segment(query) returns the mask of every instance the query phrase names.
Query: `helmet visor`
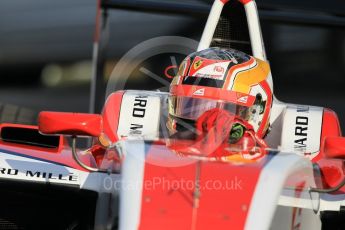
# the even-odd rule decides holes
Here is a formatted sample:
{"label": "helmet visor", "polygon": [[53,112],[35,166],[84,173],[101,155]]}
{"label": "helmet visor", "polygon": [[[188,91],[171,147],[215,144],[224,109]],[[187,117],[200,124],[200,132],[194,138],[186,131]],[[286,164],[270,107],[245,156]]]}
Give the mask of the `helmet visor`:
{"label": "helmet visor", "polygon": [[226,110],[237,116],[242,119],[248,121],[253,119],[252,115],[254,111],[253,112],[253,108],[224,101],[218,100],[206,99],[187,97],[182,97],[171,96],[169,99],[169,113],[174,116],[177,117],[196,121],[203,113],[209,110],[216,108]]}

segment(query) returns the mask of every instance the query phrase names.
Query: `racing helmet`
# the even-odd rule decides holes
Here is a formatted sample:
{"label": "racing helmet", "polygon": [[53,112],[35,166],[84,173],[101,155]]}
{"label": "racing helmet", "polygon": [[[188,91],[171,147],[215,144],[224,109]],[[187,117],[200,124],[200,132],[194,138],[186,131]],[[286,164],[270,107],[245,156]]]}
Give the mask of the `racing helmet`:
{"label": "racing helmet", "polygon": [[272,86],[269,81],[270,73],[270,67],[267,62],[253,57],[242,52],[234,49],[209,48],[191,54],[184,59],[179,68],[177,75],[174,77],[170,86],[169,105],[169,117],[167,125],[170,131],[177,132],[180,128],[194,122],[205,112],[215,108],[225,109],[251,125],[253,130],[259,138],[263,138],[266,134],[269,127],[269,119],[273,96],[272,95]]}

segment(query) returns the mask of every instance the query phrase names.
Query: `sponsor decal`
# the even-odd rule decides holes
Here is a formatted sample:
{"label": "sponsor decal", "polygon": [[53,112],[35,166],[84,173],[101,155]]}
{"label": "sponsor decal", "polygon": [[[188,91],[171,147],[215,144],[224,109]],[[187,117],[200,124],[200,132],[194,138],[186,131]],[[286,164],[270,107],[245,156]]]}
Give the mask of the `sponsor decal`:
{"label": "sponsor decal", "polygon": [[306,144],[308,140],[308,131],[309,119],[307,115],[305,115],[309,113],[309,107],[298,107],[297,110],[297,114],[295,121],[295,134],[294,143],[295,143],[294,147],[295,151],[300,152],[306,152],[307,145]]}
{"label": "sponsor decal", "polygon": [[243,96],[241,97],[240,97],[237,101],[241,103],[247,103],[248,101],[248,96]]}
{"label": "sponsor decal", "polygon": [[132,115],[133,117],[144,118],[145,116],[146,109],[147,103],[147,96],[137,96],[135,99],[133,109]]}
{"label": "sponsor decal", "polygon": [[224,71],[224,67],[220,66],[215,66],[214,69],[214,71],[220,73],[224,73],[225,69]]}
{"label": "sponsor decal", "polygon": [[200,67],[203,63],[203,60],[199,60],[195,62],[193,66],[193,67],[196,71],[199,67],[200,69]]}
{"label": "sponsor decal", "polygon": [[49,172],[37,170],[27,170],[12,168],[7,168],[4,167],[0,168],[0,177],[3,177],[11,179],[11,178],[15,179],[32,180],[38,181],[53,182],[58,183],[75,184],[79,184],[79,179],[78,175],[72,173],[66,174],[59,173],[53,172]]}
{"label": "sponsor decal", "polygon": [[230,63],[228,60],[227,62],[223,62],[211,63],[204,62],[200,68],[196,71],[190,73],[191,76],[199,78],[205,78],[217,80],[224,80],[226,70],[228,67]]}
{"label": "sponsor decal", "polygon": [[[136,96],[134,102],[132,116],[138,118],[144,118],[145,116],[147,104],[147,101],[148,97],[146,96]],[[130,126],[129,135],[142,135],[143,131],[143,124],[133,123],[131,123]]]}
{"label": "sponsor decal", "polygon": [[216,75],[206,74],[198,73],[193,77],[205,78],[212,79],[221,80],[223,79],[223,75]]}
{"label": "sponsor decal", "polygon": [[158,126],[160,113],[156,111],[160,111],[160,97],[155,97],[139,95],[125,95],[122,101],[120,114],[119,127],[117,132],[119,137],[123,138],[124,137],[132,136],[145,135],[148,139],[151,135],[156,136],[159,128]]}
{"label": "sponsor decal", "polygon": [[299,105],[300,106],[294,106],[288,107],[285,113],[284,117],[284,121],[281,139],[281,147],[283,151],[293,152],[298,153],[312,159],[317,156],[320,150],[320,139],[322,126],[322,122],[323,112],[322,108],[316,107],[303,106]]}
{"label": "sponsor decal", "polygon": [[142,135],[143,125],[141,124],[131,124],[130,127],[130,132],[129,130],[130,135]]}
{"label": "sponsor decal", "polygon": [[205,88],[201,88],[203,89],[199,89],[194,92],[193,95],[202,96],[204,96],[205,92]]}

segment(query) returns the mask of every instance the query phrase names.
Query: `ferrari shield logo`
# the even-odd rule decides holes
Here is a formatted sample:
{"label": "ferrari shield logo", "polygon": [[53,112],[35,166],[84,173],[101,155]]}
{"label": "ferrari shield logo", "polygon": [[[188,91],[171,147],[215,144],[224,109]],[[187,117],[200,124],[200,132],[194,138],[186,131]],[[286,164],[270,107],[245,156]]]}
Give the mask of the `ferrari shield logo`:
{"label": "ferrari shield logo", "polygon": [[203,61],[202,60],[198,60],[198,61],[194,63],[194,69],[196,70],[197,69],[202,65]]}

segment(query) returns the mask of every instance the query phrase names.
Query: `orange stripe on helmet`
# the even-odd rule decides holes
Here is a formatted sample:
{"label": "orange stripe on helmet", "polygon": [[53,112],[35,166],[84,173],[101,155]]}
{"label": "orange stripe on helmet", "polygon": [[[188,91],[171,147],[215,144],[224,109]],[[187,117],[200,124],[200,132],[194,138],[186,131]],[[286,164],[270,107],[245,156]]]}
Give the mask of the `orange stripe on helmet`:
{"label": "orange stripe on helmet", "polygon": [[254,57],[253,59],[252,57],[250,60],[244,63],[238,64],[230,68],[227,75],[226,80],[224,84],[223,89],[228,89],[231,83],[231,79],[236,76],[233,76],[234,74],[235,73],[241,69],[248,67],[249,68],[255,61]]}
{"label": "orange stripe on helmet", "polygon": [[237,73],[236,76],[232,76],[236,79],[234,79],[234,83],[232,89],[234,91],[249,94],[252,86],[254,86],[267,79],[268,76],[270,71],[269,63],[256,59],[257,65],[254,67],[244,71]]}

